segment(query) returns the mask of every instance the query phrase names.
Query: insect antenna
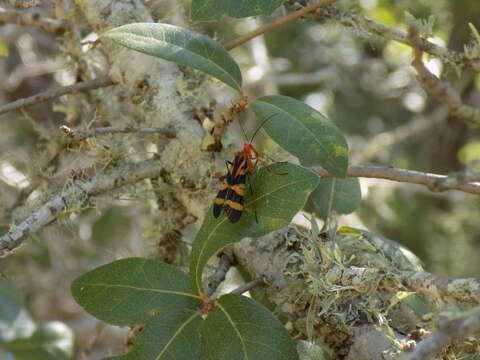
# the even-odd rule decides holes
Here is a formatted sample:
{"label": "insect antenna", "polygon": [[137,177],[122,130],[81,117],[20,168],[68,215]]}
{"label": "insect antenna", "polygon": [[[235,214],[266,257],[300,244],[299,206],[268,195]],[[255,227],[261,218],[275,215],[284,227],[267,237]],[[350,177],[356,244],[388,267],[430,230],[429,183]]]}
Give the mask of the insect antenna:
{"label": "insect antenna", "polygon": [[253,134],[249,142],[250,143],[251,143],[258,132],[263,126],[266,122],[272,118],[277,115],[280,115],[277,113],[275,113],[265,119],[257,128]]}

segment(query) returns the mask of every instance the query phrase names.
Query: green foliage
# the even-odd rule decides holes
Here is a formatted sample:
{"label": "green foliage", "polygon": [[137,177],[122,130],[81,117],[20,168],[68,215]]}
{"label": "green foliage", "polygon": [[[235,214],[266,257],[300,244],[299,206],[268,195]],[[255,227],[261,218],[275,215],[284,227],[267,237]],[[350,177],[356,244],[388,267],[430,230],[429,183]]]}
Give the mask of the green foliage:
{"label": "green foliage", "polygon": [[247,194],[245,198],[245,210],[240,221],[234,224],[230,223],[224,214],[216,220],[213,216],[212,209],[209,210],[194,242],[191,255],[190,272],[194,282],[193,286],[197,292],[202,292],[201,279],[203,269],[209,258],[226,245],[237,242],[246,237],[258,237],[288,225],[295,214],[303,208],[309,195],[317,186],[318,178],[315,174],[299,166],[287,163],[278,163],[262,168],[254,174],[251,180],[251,188],[253,188],[253,194]]}
{"label": "green foliage", "polygon": [[221,44],[208,37],[187,29],[167,24],[155,23],[132,23],[115,28],[102,35],[120,44],[134,50],[197,69],[210,75],[220,80],[235,89],[240,89],[242,82],[242,78],[240,70],[237,64]]}
{"label": "green foliage", "polygon": [[293,341],[286,332],[282,324],[263,306],[248,298],[231,294],[227,294],[220,298],[215,309],[207,318],[202,330],[204,337],[204,359],[215,360],[223,360],[227,358],[233,360],[241,360],[245,359],[256,360],[294,360],[298,358]]}
{"label": "green foliage", "polygon": [[163,312],[151,318],[146,325],[137,338],[134,346],[128,354],[121,356],[109,357],[108,360],[133,360],[137,359],[148,360],[186,360],[197,359],[201,349],[200,327],[203,321],[199,312],[194,312],[190,310],[181,309]]}
{"label": "green foliage", "polygon": [[339,214],[347,214],[352,212],[360,205],[361,199],[361,193],[360,184],[358,178],[347,178],[343,179],[331,178],[320,179],[318,186],[309,198],[309,202],[312,206],[313,210],[317,216],[323,219],[326,219],[330,211],[334,211]]}
{"label": "green foliage", "polygon": [[20,338],[3,345],[5,349],[14,355],[15,360],[64,360],[71,359],[73,354],[73,333],[65,324],[58,322],[50,322],[39,326],[31,336],[27,338]]}
{"label": "green foliage", "polygon": [[[139,323],[140,319],[147,324],[138,337],[134,346],[128,354],[109,358],[117,360],[140,359],[145,360],[210,359],[261,359],[266,356],[273,360],[297,360],[296,350],[292,340],[281,323],[269,310],[252,300],[242,296],[226,295],[213,303],[215,307],[203,321],[200,301],[186,302],[192,295],[185,290],[189,281],[187,274],[180,275],[175,267],[153,260],[133,258],[116,261],[91,271],[75,280],[72,286],[72,291],[77,302],[98,318],[114,324],[128,324]],[[115,285],[124,290],[120,293],[115,289]],[[130,273],[125,272],[130,269]],[[170,295],[168,299],[166,293]]]}
{"label": "green foliage", "polygon": [[261,121],[273,117],[263,125],[266,131],[279,145],[292,154],[299,158],[301,164],[305,166],[322,166],[332,174],[339,177],[344,177],[348,166],[348,148],[345,138],[338,129],[330,120],[314,109],[302,102],[286,96],[273,95],[259,98],[252,105],[252,109]]}
{"label": "green foliage", "polygon": [[199,301],[192,292],[189,277],[174,266],[143,258],[126,258],[97,268],[77,278],[72,284],[72,294],[77,302],[88,312],[99,319],[115,325],[133,325],[143,323],[154,313],[160,313],[167,310],[198,307]]}
{"label": "green foliage", "polygon": [[282,0],[204,0],[192,0],[191,11],[192,20],[197,21],[202,21],[217,20],[224,14],[237,18],[259,15],[268,15],[281,5]]}

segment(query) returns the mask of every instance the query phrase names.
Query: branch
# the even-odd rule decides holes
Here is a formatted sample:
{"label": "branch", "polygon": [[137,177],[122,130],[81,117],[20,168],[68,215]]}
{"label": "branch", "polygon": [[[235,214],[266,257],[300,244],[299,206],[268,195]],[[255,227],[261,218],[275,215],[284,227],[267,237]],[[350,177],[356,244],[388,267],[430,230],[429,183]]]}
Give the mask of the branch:
{"label": "branch", "polygon": [[9,232],[0,237],[0,257],[5,257],[11,254],[13,250],[20,246],[26,237],[36,232],[56,219],[66,211],[70,207],[76,207],[78,204],[87,200],[91,197],[97,195],[116,189],[127,184],[132,184],[144,179],[157,177],[161,172],[162,168],[161,164],[156,160],[148,160],[138,163],[125,163],[109,173],[101,174],[92,177],[86,181],[76,181],[66,190],[61,194],[56,196],[31,214],[22,222],[18,225],[13,226]]}
{"label": "branch", "polygon": [[413,291],[427,295],[437,299],[441,299],[446,302],[458,302],[475,303],[480,304],[480,279],[474,278],[450,279],[424,272],[408,272],[403,274],[402,280],[403,285]]}
{"label": "branch", "polygon": [[338,0],[324,0],[318,3],[308,6],[293,13],[277,20],[248,34],[236,40],[229,42],[225,45],[226,50],[230,50],[264,33],[273,29],[294,21],[300,18],[309,13],[316,11],[316,10],[327,6],[337,1]]}
{"label": "branch", "polygon": [[25,8],[23,9],[30,8],[40,6],[42,2],[41,0],[1,0],[1,1],[6,3],[11,6],[19,8]]}
{"label": "branch", "polygon": [[442,191],[452,187],[468,183],[476,182],[480,182],[480,172],[473,172],[466,170],[460,172],[456,172],[449,174],[445,177],[437,180],[433,183],[431,187],[432,191]]}
{"label": "branch", "polygon": [[387,275],[383,269],[360,267],[346,267],[334,265],[324,274],[324,278],[331,284],[346,288],[353,288],[361,292],[367,292],[372,290],[372,286],[378,287],[378,290],[395,291],[404,291],[406,288],[414,292],[426,295],[436,300],[441,300],[445,302],[452,303],[460,302],[480,304],[480,279],[476,278],[454,279],[448,279],[425,272],[401,272],[396,275]]}
{"label": "branch", "polygon": [[214,274],[208,283],[205,292],[205,296],[209,297],[214,294],[219,285],[226,279],[226,275],[229,270],[233,265],[233,261],[230,256],[225,253],[221,253],[219,257],[219,264]]}
{"label": "branch", "polygon": [[[449,190],[457,190],[473,194],[480,195],[480,183],[454,184],[441,188],[435,185],[438,180],[445,179],[448,176],[410,170],[381,166],[365,165],[363,166],[350,166],[347,170],[347,176],[354,177],[375,178],[415,184],[424,185],[434,192],[439,192]],[[329,177],[333,177],[328,171],[320,167],[311,167],[310,169],[321,177],[327,178]]]}
{"label": "branch", "polygon": [[464,54],[435,44],[425,39],[417,37],[413,38],[403,31],[378,23],[367,17],[360,15],[356,15],[352,13],[338,13],[330,12],[326,15],[336,20],[341,24],[346,27],[358,28],[368,33],[379,36],[385,39],[399,42],[427,53],[455,64],[469,66],[478,72],[480,69],[480,59],[470,59]]}
{"label": "branch", "polygon": [[176,137],[176,133],[174,131],[159,127],[148,127],[126,126],[119,126],[99,127],[90,129],[86,131],[81,132],[77,132],[65,125],[63,125],[58,129],[61,131],[68,137],[75,141],[79,141],[84,140],[87,138],[103,135],[121,133],[139,133],[158,134],[166,138],[171,139]]}
{"label": "branch", "polygon": [[107,77],[103,77],[105,78],[100,78],[77,83],[73,85],[46,91],[35,95],[30,97],[19,99],[13,102],[0,106],[0,114],[1,114],[24,107],[50,100],[66,94],[71,93],[90,90],[96,89],[102,87],[110,86],[114,84],[113,80]]}
{"label": "branch", "polygon": [[10,11],[6,10],[4,11],[0,11],[0,25],[6,24],[10,23],[20,25],[32,26],[40,28],[43,30],[56,36],[60,36],[64,34],[67,28],[67,22],[63,20],[59,20],[48,18],[42,17],[39,12],[32,12],[24,13],[16,11]]}
{"label": "branch", "polygon": [[[462,103],[460,95],[447,83],[442,81],[428,70],[423,63],[422,59],[423,51],[417,48],[413,49],[414,58],[411,65],[414,67],[423,86],[427,90],[438,97],[442,101],[447,104],[453,114],[459,118],[467,121],[478,126],[480,123],[480,109],[469,106]],[[410,27],[410,35],[412,39],[419,39],[416,29]]]}
{"label": "branch", "polygon": [[232,291],[231,290],[231,294],[240,295],[252,289],[253,288],[258,286],[264,284],[264,281],[262,279],[258,278],[253,280],[238,287]]}
{"label": "branch", "polygon": [[471,315],[446,321],[439,323],[438,330],[429,337],[417,344],[409,358],[409,360],[428,360],[441,350],[445,346],[454,341],[479,332],[480,330],[480,311],[478,311]]}

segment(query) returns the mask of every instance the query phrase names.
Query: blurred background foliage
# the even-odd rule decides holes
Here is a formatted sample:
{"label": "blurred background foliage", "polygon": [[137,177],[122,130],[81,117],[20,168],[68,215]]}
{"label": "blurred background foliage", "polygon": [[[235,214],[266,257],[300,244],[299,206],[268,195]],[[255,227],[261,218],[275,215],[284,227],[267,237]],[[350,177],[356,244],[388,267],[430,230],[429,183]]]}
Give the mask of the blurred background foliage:
{"label": "blurred background foliage", "polygon": [[[376,164],[444,174],[464,169],[479,170],[480,148],[480,131],[450,116],[444,106],[422,89],[411,66],[411,49],[404,45],[367,34],[361,28],[341,26],[336,20],[323,17],[316,20],[301,20],[270,32],[231,52],[241,65],[250,98],[276,93],[302,100],[334,120],[347,137],[351,151],[351,164]],[[69,292],[70,281],[90,268],[120,257],[144,255],[158,249],[186,252],[176,233],[159,239],[155,231],[157,211],[147,205],[149,200],[132,190],[128,199],[119,193],[101,197],[80,212],[72,213],[36,234],[14,255],[0,261],[1,274],[13,280],[33,318],[38,323],[55,320],[63,321],[75,331],[77,355],[92,358],[121,351],[124,330],[106,327],[85,315],[73,301]],[[339,224],[354,226],[378,233],[408,247],[424,261],[427,270],[436,274],[454,277],[480,276],[480,202],[477,196],[457,192],[431,193],[424,187],[372,179],[361,179],[363,199],[355,213],[339,218]],[[39,104],[20,112],[3,114],[0,123],[0,184],[2,231],[6,230],[13,219],[17,222],[24,217],[42,200],[43,192],[62,188],[66,174],[57,158],[65,142],[57,128],[65,122],[74,127],[93,118],[80,118],[72,109],[81,109],[82,101],[101,101],[88,92]],[[35,28],[5,25],[0,28],[0,101],[5,103],[37,93],[53,86],[70,84],[79,79],[84,62],[68,53],[70,42],[52,37]],[[384,25],[406,30],[406,10],[416,18],[435,17],[431,41],[461,51],[471,38],[468,22],[480,29],[480,2],[447,0],[345,0],[339,2],[344,12],[365,15]],[[207,34],[223,42],[233,39],[292,10],[306,2],[289,0],[271,16],[254,19],[222,18],[218,23],[188,23],[188,1],[145,1],[158,21],[176,23]],[[429,70],[451,82],[466,103],[480,107],[480,75],[470,70],[459,69],[438,59],[425,57]],[[53,14],[49,2],[45,0],[42,10],[45,14]],[[230,107],[231,99],[219,96],[216,101]],[[253,129],[252,119],[242,119],[249,122],[246,129]],[[226,141],[236,136],[234,126]],[[268,141],[259,137],[258,142],[268,147]],[[113,147],[114,141],[107,137],[105,142]],[[88,27],[78,39],[89,35]],[[18,208],[27,199],[29,206]],[[177,257],[170,262],[182,262]]]}

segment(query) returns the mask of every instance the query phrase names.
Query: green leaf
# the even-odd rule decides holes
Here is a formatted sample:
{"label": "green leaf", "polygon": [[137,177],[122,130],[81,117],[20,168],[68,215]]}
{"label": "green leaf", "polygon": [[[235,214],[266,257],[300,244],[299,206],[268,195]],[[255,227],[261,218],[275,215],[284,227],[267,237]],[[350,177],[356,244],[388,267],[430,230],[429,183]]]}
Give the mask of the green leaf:
{"label": "green leaf", "polygon": [[265,307],[246,297],[231,294],[227,294],[219,298],[213,311],[207,317],[202,328],[202,337],[204,342],[203,355],[201,359],[216,360],[222,360],[226,359],[233,360],[294,360],[298,358],[294,343],[280,321],[269,311]]}
{"label": "green leaf", "polygon": [[219,19],[224,14],[237,18],[262,15],[268,15],[281,5],[282,0],[192,0],[191,11],[191,18],[195,21],[209,21]]}
{"label": "green leaf", "polygon": [[64,324],[60,322],[52,322],[40,325],[30,338],[22,339],[17,339],[6,344],[4,344],[4,348],[12,353],[16,360],[62,360],[71,359],[73,354],[73,332]]}
{"label": "green leaf", "polygon": [[242,83],[242,78],[240,70],[237,64],[221,44],[208,37],[193,31],[183,28],[167,24],[155,23],[134,23],[121,26],[108,31],[103,36],[131,49],[183,65],[191,67],[206,73],[220,80],[235,89],[240,90]]}
{"label": "green leaf", "polygon": [[203,322],[200,311],[194,312],[190,310],[183,309],[178,311],[172,311],[164,312],[150,319],[143,330],[138,336],[132,350],[127,354],[122,356],[108,357],[107,360],[135,360],[139,359],[146,360],[190,360],[199,358],[201,349],[200,328]]}
{"label": "green leaf", "polygon": [[260,121],[273,117],[263,125],[268,135],[287,151],[299,158],[301,164],[305,166],[315,166],[320,165],[333,175],[339,177],[344,177],[348,166],[348,146],[342,134],[330,120],[314,109],[302,102],[286,96],[273,95],[259,98],[251,106]]}
{"label": "green leaf", "polygon": [[360,205],[361,199],[361,191],[359,181],[357,178],[346,178],[344,179],[332,178],[320,179],[318,186],[311,195],[309,201],[310,201],[315,212],[320,218],[325,219],[328,215],[329,203],[331,200],[331,208],[330,210],[340,214],[347,214],[352,212]]}
{"label": "green leaf", "polygon": [[318,178],[315,174],[299,166],[288,163],[276,163],[267,167],[263,167],[250,177],[251,186],[253,194],[248,191],[245,200],[245,209],[240,220],[236,224],[231,224],[223,213],[217,220],[213,216],[211,207],[208,212],[194,242],[191,255],[190,268],[194,289],[198,292],[202,292],[201,280],[203,268],[211,256],[226,245],[237,242],[246,237],[258,237],[288,225],[293,217],[304,205],[309,195],[317,186]]}
{"label": "green leaf", "polygon": [[32,333],[34,331],[35,325],[30,316],[24,307],[22,300],[20,299],[10,281],[4,279],[0,279],[0,344],[8,342],[20,337],[29,337]]}
{"label": "green leaf", "polygon": [[126,258],[97,268],[79,277],[72,283],[71,290],[76,301],[88,312],[97,318],[114,325],[132,325],[146,322],[149,317],[166,310],[170,311],[174,309],[189,308],[194,309],[200,306],[199,298],[193,294],[190,283],[190,278],[176,267],[153,260],[140,258]]}

